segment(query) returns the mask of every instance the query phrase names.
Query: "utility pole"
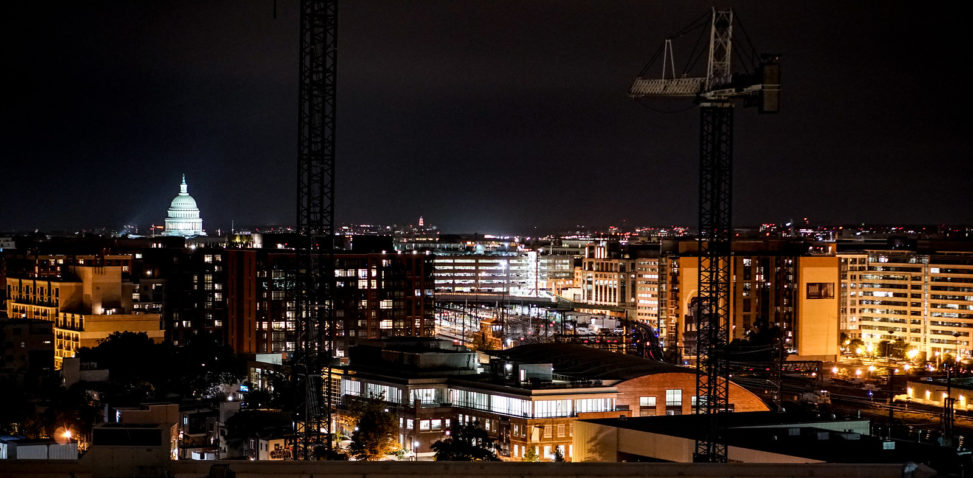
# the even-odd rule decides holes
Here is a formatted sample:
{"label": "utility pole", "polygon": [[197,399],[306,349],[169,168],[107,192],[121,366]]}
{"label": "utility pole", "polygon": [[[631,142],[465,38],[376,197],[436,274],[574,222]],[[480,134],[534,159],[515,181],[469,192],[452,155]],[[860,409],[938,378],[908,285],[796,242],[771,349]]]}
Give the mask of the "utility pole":
{"label": "utility pole", "polygon": [[889,397],[888,401],[889,411],[889,438],[891,438],[891,434],[892,426],[894,419],[894,411],[893,407],[894,399],[894,389],[893,385],[895,370],[891,365],[888,368],[888,391]]}

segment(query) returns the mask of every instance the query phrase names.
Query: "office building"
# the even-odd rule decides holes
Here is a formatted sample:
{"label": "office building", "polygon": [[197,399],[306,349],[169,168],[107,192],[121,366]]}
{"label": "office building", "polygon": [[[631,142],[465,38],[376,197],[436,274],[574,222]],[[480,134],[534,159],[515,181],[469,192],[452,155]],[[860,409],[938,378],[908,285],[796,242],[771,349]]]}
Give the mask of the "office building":
{"label": "office building", "polygon": [[[573,454],[572,434],[575,421],[581,418],[691,414],[695,403],[695,370],[577,345],[555,344],[538,344],[522,346],[495,353],[488,361],[481,362],[473,352],[445,341],[403,339],[365,344],[350,350],[350,364],[341,371],[340,390],[344,401],[367,397],[382,397],[399,421],[398,439],[403,448],[423,456],[431,456],[431,444],[444,437],[452,423],[476,424],[497,441],[501,457],[506,460],[521,460],[531,448],[542,460],[552,460],[558,448],[569,461]],[[734,411],[764,411],[768,408],[757,396],[735,384],[731,384],[729,401]]]}
{"label": "office building", "polygon": [[841,261],[842,330],[851,338],[860,338],[868,350],[877,351],[882,342],[904,342],[902,352],[912,351],[930,361],[938,361],[947,354],[961,358],[968,358],[971,354],[971,334],[973,330],[973,252],[944,250],[947,245],[931,243],[920,250],[876,249],[843,252],[838,255]]}

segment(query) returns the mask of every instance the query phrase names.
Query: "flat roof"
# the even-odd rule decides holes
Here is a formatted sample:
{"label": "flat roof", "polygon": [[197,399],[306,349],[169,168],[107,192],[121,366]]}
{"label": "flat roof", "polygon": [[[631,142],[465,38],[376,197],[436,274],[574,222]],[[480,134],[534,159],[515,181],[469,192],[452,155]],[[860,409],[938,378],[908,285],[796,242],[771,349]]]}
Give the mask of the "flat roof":
{"label": "flat roof", "polygon": [[[874,436],[814,427],[824,422],[858,422],[862,420],[830,420],[807,415],[784,414],[772,412],[740,412],[720,415],[719,419],[727,428],[725,432],[727,444],[731,446],[836,463],[900,463],[908,461],[924,462],[948,459],[949,451],[940,447],[908,441],[894,440],[894,449],[884,449],[885,440]],[[620,428],[695,440],[703,438],[708,417],[689,413],[688,415],[623,418],[589,419],[579,421]]]}
{"label": "flat roof", "polygon": [[590,347],[574,344],[528,344],[501,351],[489,351],[492,356],[520,363],[552,363],[554,373],[586,379],[628,380],[647,375],[662,373],[683,373],[696,374],[695,369],[629,355],[600,350]]}

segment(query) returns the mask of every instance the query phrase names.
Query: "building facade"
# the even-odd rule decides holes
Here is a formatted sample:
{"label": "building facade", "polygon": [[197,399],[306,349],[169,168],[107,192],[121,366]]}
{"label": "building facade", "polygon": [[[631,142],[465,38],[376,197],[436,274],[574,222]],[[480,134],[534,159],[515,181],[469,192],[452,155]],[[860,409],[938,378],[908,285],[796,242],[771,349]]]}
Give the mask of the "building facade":
{"label": "building facade", "polygon": [[879,342],[904,341],[907,349],[916,351],[928,360],[947,354],[968,359],[971,354],[971,334],[973,330],[973,253],[961,251],[920,252],[905,250],[867,250],[841,254],[842,320],[843,331],[850,337],[861,339],[869,349],[876,350]]}
{"label": "building facade", "polygon": [[[404,450],[423,456],[432,456],[431,444],[446,437],[451,424],[475,424],[496,441],[501,459],[520,461],[532,450],[542,460],[553,460],[557,449],[569,462],[574,453],[572,439],[575,420],[587,418],[691,414],[695,401],[695,370],[576,345],[540,344],[517,347],[499,352],[487,362],[480,362],[474,352],[448,343],[401,341],[367,344],[350,352],[350,365],[342,371],[340,389],[344,403],[368,397],[379,398],[388,403],[398,422],[398,440]],[[764,411],[768,408],[758,397],[735,384],[730,385],[730,401],[735,411]]]}
{"label": "building facade", "polygon": [[133,288],[131,283],[122,281],[122,271],[120,266],[70,265],[61,277],[7,277],[6,288],[8,296],[7,313],[9,317],[40,320],[52,322],[54,330],[54,367],[60,369],[63,359],[74,356],[80,347],[95,347],[99,342],[115,332],[145,332],[153,341],[162,342],[161,315],[137,311],[133,306]]}
{"label": "building facade", "polygon": [[[767,241],[741,241],[733,243],[734,253],[730,259],[730,340],[745,339],[752,332],[779,329],[785,348],[790,352],[810,360],[835,360],[839,352],[839,302],[836,290],[839,284],[839,262],[832,245],[809,246],[802,243]],[[679,261],[669,269],[667,292],[668,323],[675,326],[675,334],[670,332],[669,346],[674,345],[685,361],[695,357],[695,306],[698,293],[698,259],[695,255],[695,243],[681,243],[680,255],[669,259]]]}

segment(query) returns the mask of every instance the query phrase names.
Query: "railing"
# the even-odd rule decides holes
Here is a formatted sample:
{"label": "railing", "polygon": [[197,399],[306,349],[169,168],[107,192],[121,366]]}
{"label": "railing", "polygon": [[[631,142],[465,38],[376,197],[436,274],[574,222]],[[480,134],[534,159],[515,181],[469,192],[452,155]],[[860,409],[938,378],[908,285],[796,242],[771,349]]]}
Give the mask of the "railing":
{"label": "railing", "polygon": [[632,97],[655,96],[672,96],[695,97],[704,90],[705,78],[651,79],[637,77],[630,89],[629,95]]}

